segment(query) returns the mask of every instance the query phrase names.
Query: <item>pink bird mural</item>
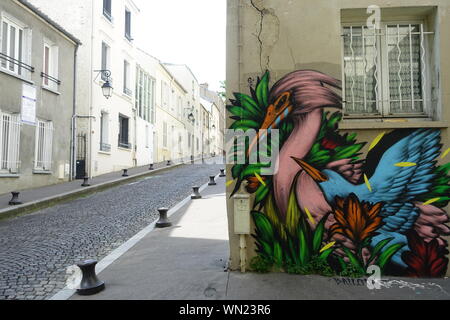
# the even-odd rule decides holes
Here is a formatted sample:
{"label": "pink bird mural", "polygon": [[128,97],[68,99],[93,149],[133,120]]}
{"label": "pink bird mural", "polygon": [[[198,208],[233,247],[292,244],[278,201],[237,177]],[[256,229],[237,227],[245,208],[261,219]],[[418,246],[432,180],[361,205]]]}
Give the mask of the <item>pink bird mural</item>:
{"label": "pink bird mural", "polygon": [[[234,122],[229,129],[262,130],[270,135],[271,130],[279,129],[281,138],[279,144],[281,148],[277,161],[279,170],[272,176],[262,175],[261,168],[268,167],[268,163],[255,163],[236,164],[231,171],[236,181],[233,195],[245,180],[248,192],[255,194],[253,217],[255,224],[255,236],[259,259],[292,273],[347,274],[365,275],[369,265],[378,265],[385,273],[399,275],[421,275],[444,276],[448,265],[446,236],[450,231],[446,224],[450,219],[443,209],[450,201],[450,164],[437,167],[436,163],[441,147],[439,130],[396,130],[381,137],[371,148],[365,159],[359,159],[365,142],[357,143],[356,134],[341,134],[337,126],[343,114],[324,112],[325,108],[342,109],[340,81],[314,70],[299,70],[286,75],[270,88],[268,71],[250,91],[251,95],[237,93],[228,108]],[[259,134],[248,145],[235,146],[234,150],[244,149],[248,157],[259,150],[258,145],[263,134]],[[426,261],[418,261],[424,247],[435,251],[426,253]]]}

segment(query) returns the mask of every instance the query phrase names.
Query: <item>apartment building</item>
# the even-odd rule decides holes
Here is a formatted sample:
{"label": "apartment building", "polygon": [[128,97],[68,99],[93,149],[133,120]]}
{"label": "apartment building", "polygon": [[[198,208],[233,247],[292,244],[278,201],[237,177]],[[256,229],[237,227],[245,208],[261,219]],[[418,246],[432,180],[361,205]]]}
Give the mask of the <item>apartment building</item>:
{"label": "apartment building", "polygon": [[214,91],[209,89],[208,83],[200,84],[200,94],[201,98],[211,104],[212,106],[210,113],[211,119],[210,123],[211,127],[210,130],[212,139],[211,143],[215,143],[215,148],[210,151],[217,155],[222,155],[224,151],[224,146],[225,118],[225,104],[224,100],[220,97],[218,93]]}
{"label": "apartment building", "polygon": [[75,67],[76,52],[80,41],[27,1],[15,0],[5,0],[0,2],[0,194],[68,181],[71,173],[71,158],[72,150],[71,141],[72,131],[71,120],[74,113]]}
{"label": "apartment building", "polygon": [[[374,195],[384,182],[390,194],[374,201],[355,191],[359,201],[383,202],[381,225],[388,224],[394,241],[383,233],[383,226],[376,230],[381,233],[365,246],[370,252],[381,239],[401,246],[382,270],[384,274],[425,276],[406,258],[414,254],[425,262],[429,258],[416,250],[415,243],[428,247],[435,244],[440,250],[436,257],[443,265],[433,276],[449,275],[447,254],[448,234],[431,222],[426,226],[434,235],[426,239],[418,216],[424,216],[423,204],[446,219],[448,208],[448,183],[444,164],[449,163],[450,131],[450,61],[450,3],[446,0],[404,0],[400,1],[374,0],[263,1],[251,2],[228,0],[227,51],[227,94],[230,104],[246,106],[247,115],[227,114],[227,127],[281,128],[285,119],[294,121],[292,137],[280,151],[278,174],[263,176],[250,176],[240,188],[238,179],[227,187],[228,194],[250,195],[250,203],[260,204],[260,213],[253,213],[249,233],[258,235],[254,242],[245,236],[248,231],[236,229],[235,221],[243,223],[232,198],[228,199],[228,210],[232,269],[245,268],[254,257],[264,255],[280,267],[299,264],[296,254],[286,250],[286,238],[299,247],[295,223],[305,218],[313,231],[322,211],[334,217],[337,209],[327,185],[311,179],[305,174],[311,167],[322,170],[329,165],[327,180],[342,179],[338,187],[341,198],[348,196],[345,190],[354,190],[344,172],[326,162],[321,164],[316,161],[322,156],[341,150],[347,142],[359,151],[336,155],[338,159],[357,157],[364,165],[352,183]],[[342,120],[336,118],[331,122],[336,134],[349,140],[325,140],[318,141],[322,110],[336,112],[331,106],[342,108]],[[292,181],[297,173],[301,175],[295,187],[297,207],[289,206],[291,214],[297,208],[301,219],[286,218],[286,201],[291,185],[282,183]],[[402,185],[404,192],[396,196],[393,179],[384,175],[394,171],[397,178],[407,173],[409,186]],[[394,204],[392,198],[396,198],[397,205],[410,206],[403,214],[416,227],[406,226],[396,210],[390,211]],[[398,162],[386,164],[388,150],[393,152],[409,138],[404,150],[397,153]],[[252,123],[250,117],[256,118],[252,108],[262,108],[265,124]],[[331,252],[336,248],[346,248],[341,240],[323,239]],[[276,230],[273,237],[257,227],[263,219]],[[423,184],[421,190],[410,190],[418,179]],[[339,254],[331,253],[329,259],[339,259]],[[236,123],[241,116],[250,121]],[[245,238],[248,249],[240,249]],[[245,94],[234,100],[233,93]],[[286,229],[286,237],[276,235]],[[318,204],[324,193],[328,198]],[[372,179],[377,173],[381,178],[377,181]],[[439,176],[441,180],[433,181],[432,176]],[[379,169],[373,172],[368,170],[372,166]],[[308,188],[303,188],[305,182],[310,183]],[[390,224],[395,219],[400,225]],[[312,167],[302,166],[305,161]]]}
{"label": "apartment building", "polygon": [[[153,162],[153,127],[154,121],[152,107],[153,100],[151,96],[154,85],[147,75],[136,67],[136,49],[133,36],[138,24],[140,10],[132,0],[106,0],[102,1],[86,0],[77,1],[67,0],[31,0],[35,5],[81,39],[84,45],[78,52],[77,94],[78,98],[76,120],[76,165],[74,169],[76,177],[93,176]],[[112,88],[112,94],[105,93],[103,89]]]}

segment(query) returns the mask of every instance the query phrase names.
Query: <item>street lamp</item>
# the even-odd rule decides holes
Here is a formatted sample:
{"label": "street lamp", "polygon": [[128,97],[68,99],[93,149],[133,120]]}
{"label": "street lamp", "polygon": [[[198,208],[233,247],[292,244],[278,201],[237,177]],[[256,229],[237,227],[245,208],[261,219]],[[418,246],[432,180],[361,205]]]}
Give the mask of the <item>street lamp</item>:
{"label": "street lamp", "polygon": [[100,74],[102,75],[102,79],[105,81],[101,88],[102,88],[102,91],[105,98],[108,99],[112,97],[113,88],[111,84],[111,71],[109,70],[96,70],[93,72],[97,72],[98,73],[96,79],[97,79]]}

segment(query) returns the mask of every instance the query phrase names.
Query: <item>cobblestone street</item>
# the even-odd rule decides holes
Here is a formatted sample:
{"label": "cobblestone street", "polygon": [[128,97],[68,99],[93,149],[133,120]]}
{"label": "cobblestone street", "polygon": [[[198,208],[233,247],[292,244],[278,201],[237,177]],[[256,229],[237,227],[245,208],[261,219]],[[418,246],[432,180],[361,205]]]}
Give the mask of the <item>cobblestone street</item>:
{"label": "cobblestone street", "polygon": [[86,259],[95,259],[100,260],[157,218],[158,214],[156,208],[161,207],[171,207],[192,193],[192,185],[201,185],[209,181],[209,176],[219,173],[220,165],[188,165],[168,170],[129,184],[124,185],[36,212],[32,214],[0,222],[0,299],[36,299],[40,300],[49,298],[65,286],[67,267]]}

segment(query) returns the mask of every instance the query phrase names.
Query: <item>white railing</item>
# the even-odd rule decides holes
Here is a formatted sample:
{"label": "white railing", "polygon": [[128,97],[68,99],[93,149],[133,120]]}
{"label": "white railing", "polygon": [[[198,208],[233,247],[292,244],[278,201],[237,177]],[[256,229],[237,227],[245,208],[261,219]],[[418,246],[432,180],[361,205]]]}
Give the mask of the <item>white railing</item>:
{"label": "white railing", "polygon": [[14,174],[18,174],[20,170],[19,149],[20,151],[20,130],[21,124],[19,116],[20,115],[4,113],[0,111],[0,174],[6,174],[4,173]]}

